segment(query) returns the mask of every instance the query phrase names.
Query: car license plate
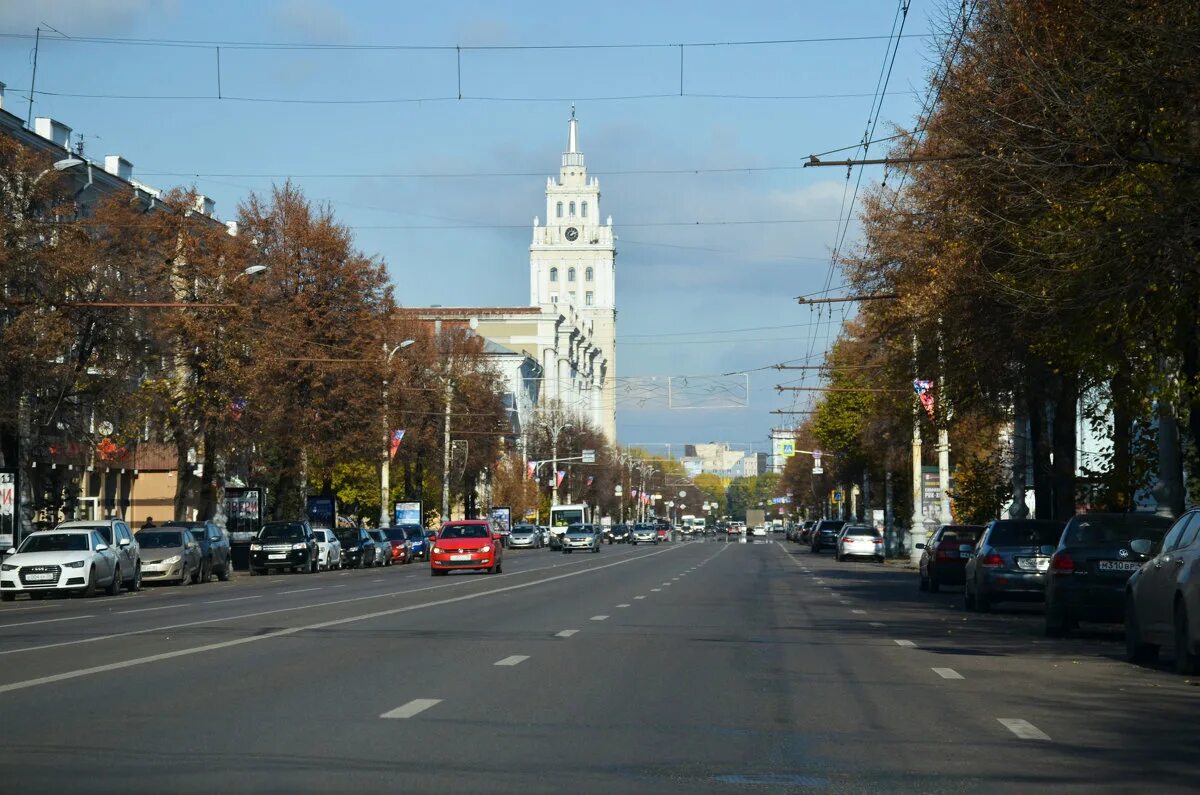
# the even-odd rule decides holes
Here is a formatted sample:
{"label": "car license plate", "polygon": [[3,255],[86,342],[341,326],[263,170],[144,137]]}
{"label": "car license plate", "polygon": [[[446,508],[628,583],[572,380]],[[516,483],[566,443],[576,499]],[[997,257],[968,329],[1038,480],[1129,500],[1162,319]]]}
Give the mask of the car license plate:
{"label": "car license plate", "polygon": [[1122,572],[1130,572],[1137,571],[1141,566],[1140,562],[1132,561],[1115,561],[1106,560],[1097,562],[1099,571]]}
{"label": "car license plate", "polygon": [[457,554],[450,556],[450,560],[455,561],[467,561],[471,560],[472,555],[468,554]]}
{"label": "car license plate", "polygon": [[287,558],[287,554],[271,554],[267,557],[272,560],[281,560]]}
{"label": "car license plate", "polygon": [[1043,572],[1048,570],[1049,562],[1049,558],[1018,558],[1016,561],[1018,568],[1022,570]]}
{"label": "car license plate", "polygon": [[24,579],[28,581],[47,581],[56,580],[58,576],[53,573],[33,573],[26,575]]}

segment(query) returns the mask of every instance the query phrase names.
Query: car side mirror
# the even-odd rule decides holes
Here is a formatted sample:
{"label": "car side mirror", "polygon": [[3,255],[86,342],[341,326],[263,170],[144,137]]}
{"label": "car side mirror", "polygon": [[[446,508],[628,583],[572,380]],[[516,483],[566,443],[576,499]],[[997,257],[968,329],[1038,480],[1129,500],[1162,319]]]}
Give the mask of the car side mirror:
{"label": "car side mirror", "polygon": [[972,556],[974,553],[974,546],[967,544],[963,544],[959,546],[959,551],[960,555],[968,556]]}
{"label": "car side mirror", "polygon": [[926,545],[923,543],[917,543],[914,545],[915,549],[922,550],[926,549]]}
{"label": "car side mirror", "polygon": [[1135,539],[1130,542],[1130,549],[1138,554],[1145,555],[1150,554],[1153,547],[1151,540],[1147,539]]}
{"label": "car side mirror", "polygon": [[131,543],[130,539],[123,538],[119,540],[118,545],[122,547],[128,547]]}
{"label": "car side mirror", "polygon": [[109,549],[109,545],[101,543],[96,546],[96,551],[101,552]]}
{"label": "car side mirror", "polygon": [[6,555],[10,555],[15,554],[17,550],[16,549],[15,547],[9,547],[9,548],[5,550],[4,554]]}

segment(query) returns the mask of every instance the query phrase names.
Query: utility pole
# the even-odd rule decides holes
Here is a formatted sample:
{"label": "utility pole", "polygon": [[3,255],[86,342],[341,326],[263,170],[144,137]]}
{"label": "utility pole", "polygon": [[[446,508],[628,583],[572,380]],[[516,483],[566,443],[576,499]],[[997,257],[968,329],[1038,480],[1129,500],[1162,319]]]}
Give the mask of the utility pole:
{"label": "utility pole", "polygon": [[448,366],[445,378],[445,396],[443,446],[442,513],[442,523],[450,520],[450,472],[451,450],[451,432],[450,428],[453,387]]}
{"label": "utility pole", "polygon": [[[919,564],[921,550],[916,549],[916,544],[924,540],[923,518],[921,506],[922,498],[922,444],[920,418],[921,404],[919,398],[914,395],[912,437],[912,514],[910,528],[908,549],[911,562]],[[918,343],[915,333],[912,340],[914,372],[914,379],[920,377],[916,370]]]}
{"label": "utility pole", "polygon": [[397,352],[406,348],[413,344],[415,340],[407,339],[389,350],[387,342],[383,343],[385,364],[384,377],[382,383],[382,416],[384,445],[382,449],[380,473],[381,502],[379,527],[387,527],[390,523],[389,511],[390,495],[390,462],[392,455],[392,430],[390,426],[388,411],[389,393],[388,369],[393,357]]}

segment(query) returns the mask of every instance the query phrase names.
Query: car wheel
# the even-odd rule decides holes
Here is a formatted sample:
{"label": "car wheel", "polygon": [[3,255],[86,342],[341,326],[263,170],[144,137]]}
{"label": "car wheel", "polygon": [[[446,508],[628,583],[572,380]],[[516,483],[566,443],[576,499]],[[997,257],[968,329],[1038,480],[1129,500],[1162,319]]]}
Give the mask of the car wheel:
{"label": "car wheel", "polygon": [[941,585],[939,581],[935,577],[931,575],[929,578],[928,588],[931,593],[939,593]]}
{"label": "car wheel", "polygon": [[133,593],[140,592],[142,589],[142,572],[140,562],[135,567],[134,576],[130,582],[126,587],[126,591]]}
{"label": "car wheel", "polygon": [[201,563],[192,574],[190,580],[191,584],[198,584],[201,580],[201,575],[203,571],[203,563]]}
{"label": "car wheel", "polygon": [[320,569],[318,560],[313,559],[310,566],[310,573],[314,574],[318,573]]}
{"label": "car wheel", "polygon": [[[96,588],[96,574],[94,566],[92,566],[89,572],[88,582],[85,588],[82,590],[80,595],[85,598],[89,598],[95,595]],[[32,599],[44,596],[44,594],[31,594]]]}
{"label": "car wheel", "polygon": [[841,562],[843,561],[843,557],[839,551],[835,550],[835,561],[837,562]]}
{"label": "car wheel", "polygon": [[1061,638],[1068,636],[1070,627],[1067,615],[1063,612],[1053,609],[1047,606],[1045,614],[1044,633],[1047,637]]}
{"label": "car wheel", "polygon": [[974,595],[975,611],[981,613],[986,613],[990,612],[992,605],[991,601],[987,594],[983,593],[978,593]]}
{"label": "car wheel", "polygon": [[503,573],[502,565],[502,561],[497,561],[496,565],[495,570],[498,575]]}
{"label": "car wheel", "polygon": [[1185,675],[1193,675],[1200,671],[1200,659],[1196,653],[1190,636],[1186,606],[1180,601],[1177,605],[1175,612],[1174,653],[1175,669],[1178,674]]}
{"label": "car wheel", "polygon": [[0,601],[7,602],[11,602],[15,600],[16,594],[12,593],[0,593]]}
{"label": "car wheel", "polygon": [[928,578],[924,575],[919,575],[919,591],[923,592],[927,592],[929,589],[929,583]]}
{"label": "car wheel", "polygon": [[[48,594],[44,592],[31,592],[30,595],[31,600],[40,601],[45,599]],[[90,594],[84,594],[87,595],[92,595]]]}
{"label": "car wheel", "polygon": [[447,570],[435,569],[431,568],[431,576],[444,576],[448,573]]}
{"label": "car wheel", "polygon": [[119,594],[121,589],[122,580],[120,568],[118,567],[115,571],[112,580],[105,590],[106,595],[111,596],[115,596]]}
{"label": "car wheel", "polygon": [[1159,646],[1143,642],[1137,617],[1132,598],[1127,597],[1125,612],[1125,656],[1127,661],[1131,663],[1151,663],[1157,660],[1159,651]]}
{"label": "car wheel", "polygon": [[231,559],[227,559],[226,563],[218,573],[217,575],[219,582],[228,582],[232,575],[232,563]]}
{"label": "car wheel", "polygon": [[976,608],[976,599],[969,586],[964,586],[964,609],[967,611],[974,611]]}

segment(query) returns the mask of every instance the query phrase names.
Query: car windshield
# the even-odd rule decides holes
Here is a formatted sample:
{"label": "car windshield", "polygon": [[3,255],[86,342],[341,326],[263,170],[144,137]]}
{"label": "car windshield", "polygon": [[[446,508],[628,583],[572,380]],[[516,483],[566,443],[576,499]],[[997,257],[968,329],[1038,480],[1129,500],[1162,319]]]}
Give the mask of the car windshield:
{"label": "car windshield", "polygon": [[[207,530],[204,528],[196,528],[190,530],[191,535],[198,541],[203,541],[207,540]],[[142,536],[138,535],[139,539]]]}
{"label": "car windshield", "polygon": [[136,535],[141,549],[171,548],[183,546],[184,542],[183,535],[185,531],[175,530],[143,530]]}
{"label": "car windshield", "polygon": [[303,526],[300,522],[281,522],[279,523],[271,523],[264,525],[258,537],[263,540],[281,540],[294,541],[303,540],[304,537]]}
{"label": "car windshield", "polygon": [[425,538],[425,534],[422,528],[413,526],[415,527],[406,527],[405,530],[407,533],[409,538],[415,540],[420,540]]}
{"label": "car windshield", "polygon": [[978,540],[983,531],[984,527],[961,526],[945,527],[940,538],[940,543],[967,544],[975,544]]}
{"label": "car windshield", "polygon": [[96,526],[81,527],[77,527],[74,529],[94,531],[98,533],[107,544],[113,545],[112,526],[110,525],[94,525]]}
{"label": "car windshield", "polygon": [[858,527],[851,527],[846,530],[846,536],[863,537],[863,536],[873,538],[879,535],[873,528],[862,526]]}
{"label": "car windshield", "polygon": [[348,546],[357,545],[360,539],[359,532],[355,529],[344,529],[336,531],[335,535],[341,543]]}
{"label": "car windshield", "polygon": [[85,551],[89,549],[88,537],[86,533],[36,533],[27,537],[17,552],[26,553],[72,551]]}
{"label": "car windshield", "polygon": [[406,541],[408,538],[408,534],[403,528],[397,527],[389,527],[383,531],[387,538],[392,541]]}
{"label": "car windshield", "polygon": [[1063,529],[1062,523],[1033,521],[1013,522],[1005,521],[994,524],[986,542],[993,547],[1020,546],[1051,546],[1057,545]]}
{"label": "car windshield", "polygon": [[1128,514],[1130,515],[1086,516],[1078,517],[1069,522],[1066,537],[1066,544],[1094,544],[1117,543],[1140,538],[1148,539],[1156,544],[1161,541],[1174,522],[1171,519],[1150,514]]}
{"label": "car windshield", "polygon": [[820,527],[821,532],[835,532],[840,530],[845,525],[845,521],[823,521]]}
{"label": "car windshield", "polygon": [[370,529],[366,531],[370,537],[377,542],[385,541],[385,538],[382,531],[377,529]]}
{"label": "car windshield", "polygon": [[490,534],[487,527],[482,525],[450,525],[443,528],[440,537],[444,539],[481,539],[488,538]]}
{"label": "car windshield", "polygon": [[592,531],[590,526],[581,524],[573,524],[567,528],[567,533],[572,534],[587,533],[591,533]]}

